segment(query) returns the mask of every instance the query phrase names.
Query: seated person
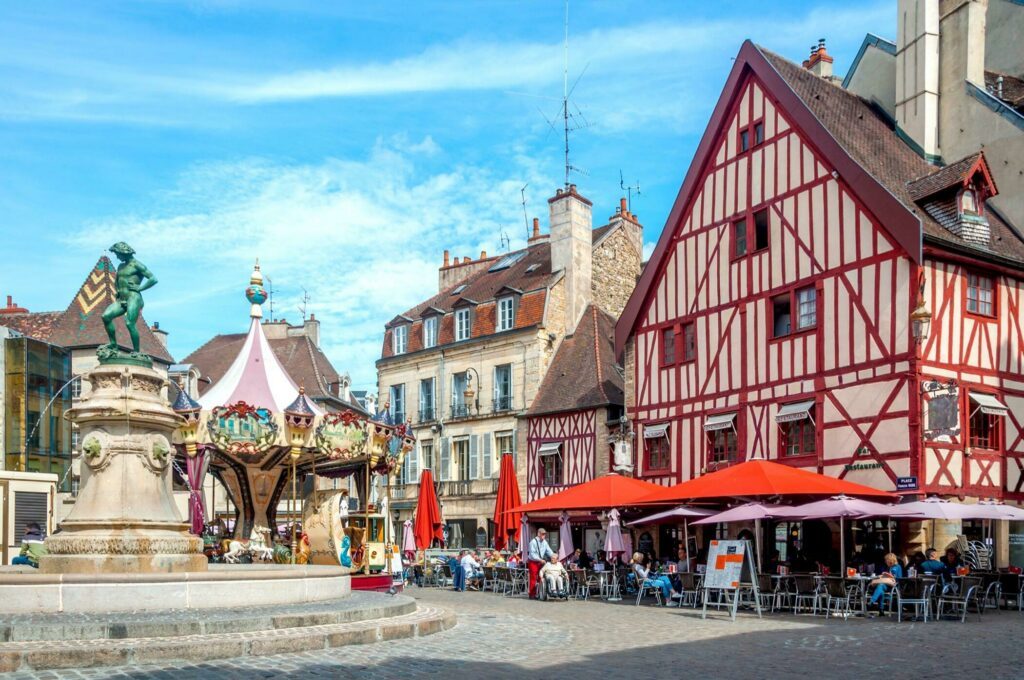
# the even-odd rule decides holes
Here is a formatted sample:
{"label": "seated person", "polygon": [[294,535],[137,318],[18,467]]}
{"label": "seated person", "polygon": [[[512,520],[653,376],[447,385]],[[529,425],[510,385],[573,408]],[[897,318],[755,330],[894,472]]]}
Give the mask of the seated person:
{"label": "seated person", "polygon": [[955,548],[947,548],[944,556],[941,561],[944,563],[947,573],[952,576],[957,574],[957,569],[964,566],[959,553]]}
{"label": "seated person", "polygon": [[465,585],[471,589],[475,590],[479,590],[482,583],[483,574],[481,565],[477,559],[475,553],[470,551],[465,551],[460,561],[460,565],[462,568]]}
{"label": "seated person", "polygon": [[671,582],[667,575],[653,575],[643,564],[643,556],[640,552],[635,552],[630,563],[631,568],[637,579],[637,583],[645,587],[648,586],[657,587],[661,592],[664,604],[668,604],[674,596],[680,595],[673,587]]}
{"label": "seated person", "polygon": [[606,551],[599,550],[597,554],[597,559],[594,565],[595,570],[600,571],[607,571],[611,570],[611,566],[607,559]]}
{"label": "seated person", "polygon": [[580,569],[592,569],[593,565],[593,558],[585,551],[581,551],[577,564]]}
{"label": "seated person", "polygon": [[572,568],[579,568],[579,562],[581,558],[582,552],[580,548],[576,548],[572,554],[566,558],[566,563]]}
{"label": "seated person", "polygon": [[35,522],[28,522],[25,526],[25,531],[23,535],[20,554],[12,559],[11,565],[39,567],[39,557],[46,554],[46,550],[42,533],[39,524]]}
{"label": "seated person", "polygon": [[486,566],[492,567],[504,564],[505,561],[501,553],[496,549],[491,550],[485,562]]}
{"label": "seated person", "polygon": [[520,555],[518,551],[515,551],[511,553],[506,562],[509,567],[514,568],[519,566],[521,561]]}
{"label": "seated person", "polygon": [[558,560],[557,556],[552,553],[548,562],[541,567],[539,574],[540,578],[544,579],[548,594],[553,597],[567,598],[567,594],[568,574],[565,568]]}
{"label": "seated person", "polygon": [[888,590],[896,585],[896,579],[903,577],[903,572],[896,555],[892,553],[888,553],[884,557],[886,569],[879,577],[872,580],[869,585],[875,587],[869,603],[871,607],[877,607],[879,615],[884,614],[884,598],[885,594]]}
{"label": "seated person", "polygon": [[924,574],[939,576],[943,576],[945,572],[945,564],[938,559],[938,554],[937,550],[933,548],[929,548],[925,555],[926,559],[921,563],[919,569]]}

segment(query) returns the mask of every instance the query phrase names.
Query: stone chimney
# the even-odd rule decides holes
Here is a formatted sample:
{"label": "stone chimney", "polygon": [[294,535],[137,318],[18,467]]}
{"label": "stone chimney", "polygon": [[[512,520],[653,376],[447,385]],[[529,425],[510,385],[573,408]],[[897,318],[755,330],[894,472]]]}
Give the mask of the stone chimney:
{"label": "stone chimney", "polygon": [[320,321],[311,313],[308,319],[304,321],[303,328],[304,333],[313,343],[316,347],[320,347]]}
{"label": "stone chimney", "polygon": [[6,306],[0,309],[0,315],[15,314],[21,314],[28,313],[28,309],[19,306],[15,304],[11,295],[7,295],[6,302]]}
{"label": "stone chimney", "polygon": [[896,70],[896,113],[897,133],[928,161],[936,161],[940,155],[939,140],[940,22],[940,0],[898,0]]}
{"label": "stone chimney", "polygon": [[547,240],[548,240],[550,234],[542,234],[540,229],[539,218],[534,217],[532,221],[532,233],[527,242],[532,245],[532,244]]}
{"label": "stone chimney", "polygon": [[803,68],[810,71],[816,75],[828,80],[833,80],[833,59],[827,52],[825,44],[825,38],[820,38],[816,46],[811,47],[809,58],[802,63]]}
{"label": "stone chimney", "polygon": [[549,199],[550,217],[550,232],[552,271],[563,271],[566,290],[566,332],[573,331],[592,298],[592,202],[578,194],[574,184],[566,189],[558,189],[555,196]]}
{"label": "stone chimney", "polygon": [[475,260],[468,256],[462,258],[456,257],[452,261],[449,250],[444,250],[442,265],[439,270],[439,277],[438,281],[439,291],[445,290],[466,279],[472,275],[490,266],[498,258],[495,256],[488,257],[486,251],[482,250],[479,259]]}
{"label": "stone chimney", "polygon": [[154,335],[159,341],[164,348],[167,348],[167,342],[168,332],[164,330],[160,327],[159,322],[154,322],[151,327],[151,330]]}

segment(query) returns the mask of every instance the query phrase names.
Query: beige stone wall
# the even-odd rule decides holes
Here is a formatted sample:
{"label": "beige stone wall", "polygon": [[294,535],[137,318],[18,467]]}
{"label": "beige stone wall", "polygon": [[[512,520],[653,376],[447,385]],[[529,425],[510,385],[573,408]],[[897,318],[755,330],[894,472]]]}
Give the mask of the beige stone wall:
{"label": "beige stone wall", "polygon": [[616,318],[620,316],[634,288],[641,270],[642,254],[642,232],[639,226],[624,219],[621,226],[613,231],[593,250],[593,302],[603,311]]}
{"label": "beige stone wall", "polygon": [[635,393],[635,336],[631,335],[627,340],[623,358],[624,376],[625,410],[628,416],[632,417],[632,412],[636,404]]}

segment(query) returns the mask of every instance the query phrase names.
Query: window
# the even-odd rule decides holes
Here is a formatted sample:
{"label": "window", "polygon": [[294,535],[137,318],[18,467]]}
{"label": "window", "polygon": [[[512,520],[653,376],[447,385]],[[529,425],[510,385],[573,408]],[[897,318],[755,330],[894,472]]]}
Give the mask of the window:
{"label": "window", "polygon": [[390,414],[395,424],[404,423],[406,419],[405,414],[405,384],[395,385],[390,387]]}
{"label": "window", "polygon": [[740,131],[740,151],[743,152],[747,151],[750,147],[749,142],[749,132],[748,128]]}
{"label": "window", "polygon": [[776,415],[775,419],[779,426],[780,436],[780,451],[782,456],[814,455],[816,451],[816,424],[814,416],[815,406],[815,400],[807,399],[799,402],[794,402],[782,405]]}
{"label": "window", "polygon": [[424,440],[419,444],[420,452],[420,458],[419,462],[423,469],[430,469],[436,478],[438,470],[436,466],[437,462],[434,455],[434,447],[433,440]]}
{"label": "window", "polygon": [[515,311],[514,298],[510,297],[505,297],[498,300],[498,310],[497,331],[504,331],[511,330],[515,324]]}
{"label": "window", "polygon": [[789,335],[791,331],[791,304],[790,295],[788,294],[774,298],[772,302],[773,314],[773,337],[777,338]]}
{"label": "window", "polygon": [[469,339],[471,334],[471,310],[467,308],[462,308],[455,311],[455,341],[461,341]]}
{"label": "window", "polygon": [[469,414],[465,398],[465,394],[468,384],[468,374],[467,372],[453,374],[452,387],[452,417],[463,417]]}
{"label": "window", "polygon": [[729,412],[710,415],[706,417],[703,427],[707,440],[707,458],[709,463],[731,463],[736,461],[738,452],[738,439],[735,424],[738,412]]}
{"label": "window", "polygon": [[733,223],[733,257],[741,257],[747,254],[747,235],[748,227],[746,217]]}
{"label": "window", "polygon": [[694,361],[696,356],[695,337],[695,325],[692,321],[682,326],[682,361],[687,362]]}
{"label": "window", "polygon": [[77,399],[81,397],[82,385],[82,377],[79,375],[75,375],[73,380],[70,385],[70,391],[72,399]]}
{"label": "window", "polygon": [[675,327],[670,327],[662,330],[662,366],[669,366],[675,364],[676,358],[675,344],[676,340]]}
{"label": "window", "polygon": [[78,429],[76,428],[71,430],[71,448],[72,452],[77,452],[79,449],[79,439],[80,435]]}
{"label": "window", "polygon": [[420,381],[419,396],[419,422],[433,421],[436,417],[435,410],[435,378],[428,378]]}
{"label": "window", "polygon": [[470,472],[470,442],[469,438],[462,438],[453,441],[456,464],[458,465],[457,476],[458,481],[468,481],[471,479]]}
{"label": "window", "polygon": [[[514,435],[510,430],[505,432],[500,432],[495,435],[495,445],[497,457],[499,464],[503,455],[507,453],[514,455]],[[500,465],[494,466],[493,476],[498,476]]]}
{"label": "window", "polygon": [[762,144],[764,141],[764,125],[763,121],[755,123],[754,128],[754,142],[755,146]]}
{"label": "window", "polygon": [[991,317],[995,317],[994,298],[995,287],[993,278],[975,273],[967,273],[967,310],[972,313]]}
{"label": "window", "polygon": [[970,391],[968,405],[970,412],[968,420],[968,443],[971,448],[976,448],[995,451],[999,450],[1001,445],[1001,434],[1002,418],[1006,416],[1008,412],[1006,405],[998,398],[992,394]]}
{"label": "window", "polygon": [[526,256],[528,252],[527,250],[523,250],[505,256],[500,260],[491,266],[488,270],[490,272],[497,272],[508,268]]}
{"label": "window", "polygon": [[658,423],[644,426],[643,432],[645,459],[645,470],[664,470],[671,467],[671,450],[669,438],[669,423]]}
{"label": "window", "polygon": [[978,214],[976,193],[971,189],[964,189],[961,194],[960,201],[961,213]]}
{"label": "window", "polygon": [[437,345],[438,331],[438,318],[435,316],[431,316],[424,319],[423,324],[423,340],[424,348],[430,348]]}
{"label": "window", "polygon": [[813,286],[796,291],[797,315],[797,330],[801,330],[816,327],[816,290]]}
{"label": "window", "polygon": [[754,213],[754,229],[755,251],[760,251],[768,248],[769,244],[769,220],[768,209],[763,209]]}
{"label": "window", "polygon": [[749,124],[739,131],[739,153],[748,151],[753,147],[763,144],[765,137],[764,123],[762,119]]}
{"label": "window", "polygon": [[404,354],[407,350],[408,327],[403,325],[394,328],[392,337],[393,343],[393,354]]}
{"label": "window", "polygon": [[547,442],[540,445],[538,452],[538,469],[541,486],[551,486],[563,484],[563,462],[560,442]]}
{"label": "window", "polygon": [[497,365],[494,369],[494,403],[493,407],[495,412],[512,410],[512,364]]}

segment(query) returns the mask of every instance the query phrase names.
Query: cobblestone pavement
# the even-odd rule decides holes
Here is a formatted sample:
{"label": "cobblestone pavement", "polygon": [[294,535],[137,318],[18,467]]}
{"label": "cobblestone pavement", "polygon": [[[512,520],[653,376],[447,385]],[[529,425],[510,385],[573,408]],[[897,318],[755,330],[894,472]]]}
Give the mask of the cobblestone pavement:
{"label": "cobblestone pavement", "polygon": [[460,621],[454,629],[427,637],[326,650],[198,664],[13,674],[11,678],[113,678],[152,679],[320,677],[335,678],[484,677],[490,679],[530,676],[563,677],[567,674],[606,679],[702,677],[759,678],[820,678],[937,677],[1024,678],[1024,616],[1015,612],[987,613],[980,623],[975,615],[966,622],[896,623],[887,619],[825,620],[821,617],[773,615],[760,619],[743,613],[735,623],[720,613],[701,621],[699,612],[600,602],[532,602],[493,595],[412,588],[408,593],[424,603],[456,610]]}

